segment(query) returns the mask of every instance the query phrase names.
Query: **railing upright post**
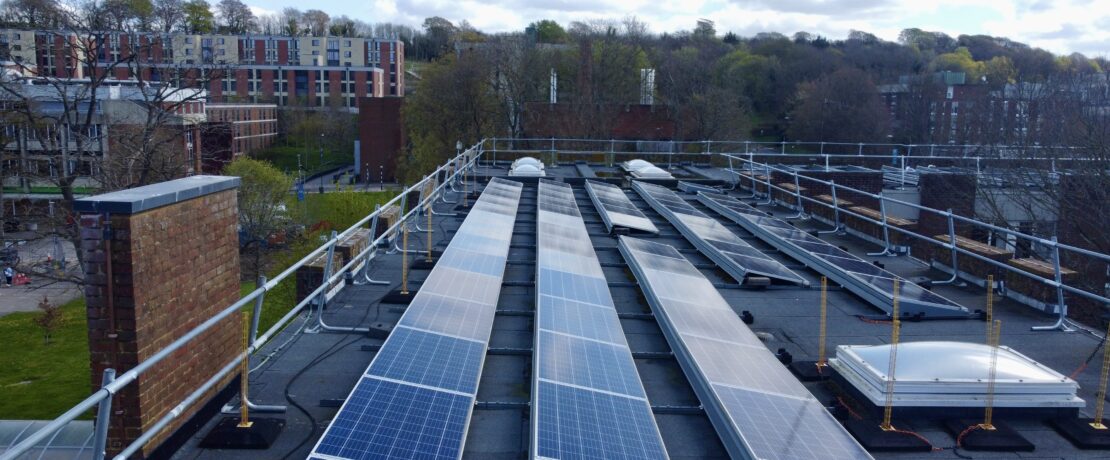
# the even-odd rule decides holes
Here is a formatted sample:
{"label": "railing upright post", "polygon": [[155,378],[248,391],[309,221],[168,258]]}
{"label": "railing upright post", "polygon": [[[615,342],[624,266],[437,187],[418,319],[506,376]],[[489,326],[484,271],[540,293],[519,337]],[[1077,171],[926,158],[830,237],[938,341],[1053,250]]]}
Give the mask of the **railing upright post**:
{"label": "railing upright post", "polygon": [[1033,330],[1060,330],[1068,332],[1073,330],[1064,323],[1067,315],[1067,308],[1064,297],[1064,291],[1062,279],[1062,271],[1060,259],[1060,250],[1057,236],[1054,235],[1051,240],[1053,248],[1054,285],[1056,292],[1058,315],[1057,321],[1052,326],[1037,326],[1030,328]]}
{"label": "railing upright post", "polygon": [[797,216],[800,218],[806,218],[805,214],[798,172],[795,169],[793,180],[794,178],[795,193],[797,210],[798,212]]}
{"label": "railing upright post", "polygon": [[958,278],[958,251],[956,241],[956,237],[954,215],[951,208],[948,208],[946,213],[949,241],[948,247],[950,250],[950,254],[952,271],[952,275],[948,280],[933,282],[934,285],[941,284],[950,284],[955,283]]}
{"label": "railing upright post", "polygon": [[863,143],[859,143],[858,149],[857,156],[862,156]]}
{"label": "railing upright post", "polygon": [[[109,395],[98,404],[98,409],[93,441],[93,460],[104,460],[106,456],[106,448],[111,412],[111,408],[113,396]],[[116,372],[114,368],[108,368],[103,371],[101,388],[105,388],[115,380]]]}
{"label": "railing upright post", "polygon": [[884,194],[880,191],[877,196],[878,196],[880,211],[880,225],[882,229],[883,241],[884,247],[883,251],[876,253],[867,253],[871,256],[891,256],[896,255],[892,248],[889,231],[886,208]]}
{"label": "railing upright post", "polygon": [[820,144],[820,149],[819,153],[823,155],[825,151],[825,143],[823,140]]}
{"label": "railing upright post", "polygon": [[[249,337],[249,345],[252,349],[255,345],[259,328],[260,318],[266,292],[264,289],[255,300],[254,306],[252,311],[251,322]],[[267,282],[267,277],[264,275],[259,275],[256,286],[261,287],[265,286]]]}

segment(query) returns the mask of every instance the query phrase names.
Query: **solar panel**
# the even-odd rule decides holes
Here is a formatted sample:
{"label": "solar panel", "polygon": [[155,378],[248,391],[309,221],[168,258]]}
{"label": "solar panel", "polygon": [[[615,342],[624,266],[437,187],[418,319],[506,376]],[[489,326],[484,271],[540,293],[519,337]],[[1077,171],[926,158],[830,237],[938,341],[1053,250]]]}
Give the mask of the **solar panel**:
{"label": "solar panel", "polygon": [[606,183],[586,180],[586,189],[601,217],[610,232],[616,227],[623,227],[653,233],[658,233],[657,227],[638,209],[618,186]]}
{"label": "solar panel", "polygon": [[954,302],[834,246],[806,232],[796,229],[788,224],[730,196],[720,194],[698,193],[698,200],[707,206],[738,224],[786,254],[818,271],[889,314],[893,311],[893,283],[896,278],[900,285],[900,312],[912,316],[919,314],[929,318],[967,318],[971,314],[966,308]]}
{"label": "solar panel", "polygon": [[574,191],[569,185],[541,179],[538,183],[536,305],[537,326],[535,331],[531,453],[533,458],[578,458],[589,459],[634,458],[667,458],[667,454],[617,315],[607,283],[574,200]]}
{"label": "solar panel", "polygon": [[[732,458],[785,459],[867,459],[871,457],[759,340],[728,304],[700,273],[671,246],[622,236],[619,243],[619,248],[636,277],[679,363]],[[675,266],[660,271],[652,263],[659,258],[677,261]]]}
{"label": "solar panel", "polygon": [[763,276],[779,281],[808,285],[807,281],[777,261],[756,250],[717,221],[692,206],[670,189],[657,185],[634,181],[633,188],[659,213],[678,229],[681,234],[707,256],[739,282],[743,282],[750,275]]}
{"label": "solar panel", "polygon": [[460,459],[496,309],[522,184],[495,178],[486,187],[400,320],[309,455],[313,459],[413,458]]}
{"label": "solar panel", "polygon": [[719,193],[721,192],[717,188],[686,181],[678,181],[677,188],[681,191],[688,193],[695,194],[699,192]]}

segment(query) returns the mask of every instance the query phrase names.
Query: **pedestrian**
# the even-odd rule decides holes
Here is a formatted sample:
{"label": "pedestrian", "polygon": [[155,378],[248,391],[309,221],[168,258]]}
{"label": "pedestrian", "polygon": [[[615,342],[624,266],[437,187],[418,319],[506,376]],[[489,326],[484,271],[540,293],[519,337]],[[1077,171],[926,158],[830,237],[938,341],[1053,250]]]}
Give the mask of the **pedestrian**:
{"label": "pedestrian", "polygon": [[4,275],[6,282],[7,287],[11,287],[12,285],[13,278],[15,274],[13,267],[9,264],[4,271]]}

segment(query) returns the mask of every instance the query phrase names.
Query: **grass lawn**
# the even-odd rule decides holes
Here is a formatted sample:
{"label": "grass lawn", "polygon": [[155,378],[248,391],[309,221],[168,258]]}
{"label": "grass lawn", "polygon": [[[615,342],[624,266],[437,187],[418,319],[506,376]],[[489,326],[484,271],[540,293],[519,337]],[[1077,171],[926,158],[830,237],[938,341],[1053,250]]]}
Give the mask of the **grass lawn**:
{"label": "grass lawn", "polygon": [[[62,190],[58,187],[42,186],[32,186],[30,189],[30,193],[35,194],[60,194]],[[88,187],[73,187],[73,194],[83,195],[93,193],[95,189]],[[2,191],[6,194],[23,193],[23,189],[20,187],[4,187]]]}
{"label": "grass lawn", "polygon": [[323,165],[320,164],[320,157],[319,150],[312,150],[307,155],[304,146],[292,145],[274,145],[253,155],[253,158],[269,162],[278,169],[292,176],[296,175],[298,164],[298,154],[301,154],[301,166],[304,170],[306,176],[318,172],[334,168],[343,165],[352,165],[354,157],[351,150],[325,150],[323,158]]}
{"label": "grass lawn", "polygon": [[[0,368],[5,370],[0,376],[0,419],[53,419],[92,393],[89,361],[85,303],[84,298],[77,298],[61,306],[65,322],[54,335],[53,342],[49,344],[44,343],[42,330],[31,321],[39,312],[15,313],[0,317],[0,335],[3,339],[3,346],[0,350]],[[81,418],[91,419],[91,412]]]}
{"label": "grass lawn", "polygon": [[[0,419],[53,419],[89,395],[92,391],[88,352],[86,312],[84,298],[77,298],[61,306],[64,323],[54,335],[52,343],[45,345],[41,329],[31,321],[40,313],[15,313],[0,317],[0,335],[3,345],[0,349],[0,382]],[[345,229],[372,211],[375,205],[389,200],[396,192],[366,192],[345,191],[319,195],[308,194],[304,203],[297,203],[303,210],[291,207],[291,211],[304,213],[312,223],[322,220],[332,222],[337,229]],[[295,276],[291,276],[266,294],[260,321],[260,334],[266,331],[295,305]],[[272,276],[277,274],[319,246],[319,235],[327,230],[321,230],[273,255]],[[242,282],[240,294],[245,295],[255,289],[255,282]],[[91,411],[81,418],[89,419],[93,416]],[[253,304],[243,308],[249,314]]]}

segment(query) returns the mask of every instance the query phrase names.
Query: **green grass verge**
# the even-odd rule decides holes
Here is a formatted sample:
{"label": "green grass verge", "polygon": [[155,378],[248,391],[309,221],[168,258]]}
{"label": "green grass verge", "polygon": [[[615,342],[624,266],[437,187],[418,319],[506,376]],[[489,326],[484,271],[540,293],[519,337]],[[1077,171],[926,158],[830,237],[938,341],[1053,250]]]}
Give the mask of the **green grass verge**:
{"label": "green grass verge", "polygon": [[[397,193],[390,191],[362,192],[351,190],[323,194],[306,194],[305,201],[297,202],[295,197],[291,197],[288,208],[292,218],[302,220],[308,228],[322,221],[330,222],[336,231],[345,230],[373,211],[375,206],[386,202]],[[271,327],[296,304],[295,274],[279,283],[275,288],[266,293],[260,318],[259,334],[263,333]],[[295,263],[324,243],[321,239],[330,233],[329,227],[324,226],[290,245],[284,250],[272,255],[273,259],[269,275],[271,278]],[[242,282],[241,291],[244,296],[254,290],[256,282]]]}
{"label": "green grass verge", "polygon": [[[0,335],[3,345],[0,349],[0,368],[5,370],[0,376],[0,419],[52,419],[90,395],[92,389],[89,362],[85,298],[77,298],[61,306],[64,323],[55,333],[51,344],[44,343],[41,329],[31,321],[39,312],[15,313],[0,317]],[[307,195],[305,202],[296,204],[312,223],[325,220],[333,223],[336,229],[345,229],[372,211],[375,205],[388,201],[396,192],[367,192],[344,191],[320,195]],[[260,319],[260,334],[269,329],[295,305],[295,276],[291,276],[266,294]],[[271,276],[276,275],[321,245],[319,236],[328,230],[321,230],[308,235],[275,255]],[[241,296],[255,290],[255,282],[241,283]],[[90,410],[82,419],[89,419],[93,416]],[[248,306],[243,309],[249,312],[253,306]]]}
{"label": "green grass verge", "polygon": [[[86,311],[84,298],[77,298],[61,306],[64,323],[54,334],[52,343],[44,343],[42,330],[32,322],[39,312],[15,313],[0,317],[0,335],[3,345],[0,349],[0,368],[5,369],[0,378],[0,419],[53,419],[92,393],[89,361]],[[81,416],[85,419],[91,419],[91,412]]]}
{"label": "green grass verge", "polygon": [[301,167],[305,172],[306,176],[318,172],[334,168],[343,165],[352,165],[354,157],[351,150],[325,150],[323,157],[323,164],[320,163],[320,154],[318,149],[310,149],[307,154],[304,146],[292,145],[274,145],[253,155],[253,158],[269,162],[278,169],[294,177],[298,169],[298,154],[301,154]]}
{"label": "green grass verge", "polygon": [[[32,186],[29,193],[38,194],[60,194],[62,190],[58,187],[38,186]],[[89,187],[73,187],[73,194],[84,195],[93,193],[97,190]],[[18,187],[4,187],[2,191],[6,194],[24,193],[22,188]]]}

